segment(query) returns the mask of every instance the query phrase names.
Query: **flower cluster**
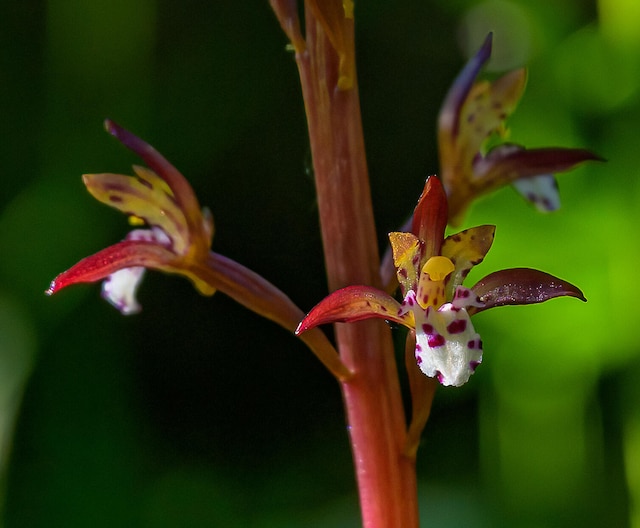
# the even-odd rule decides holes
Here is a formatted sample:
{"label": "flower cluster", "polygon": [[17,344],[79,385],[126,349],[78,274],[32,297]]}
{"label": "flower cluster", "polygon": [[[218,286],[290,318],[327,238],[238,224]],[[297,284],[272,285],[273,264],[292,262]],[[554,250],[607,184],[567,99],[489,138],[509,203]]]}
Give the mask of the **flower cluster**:
{"label": "flower cluster", "polygon": [[502,270],[486,277],[470,289],[461,285],[472,267],[482,262],[493,241],[495,228],[487,225],[475,227],[445,238],[444,233],[447,221],[447,198],[438,177],[429,177],[414,213],[412,232],[394,232],[389,235],[398,280],[402,295],[401,303],[385,292],[368,286],[351,286],[335,291],[314,307],[300,324],[296,332],[301,333],[322,324],[337,322],[353,322],[370,318],[379,318],[403,325],[416,335],[415,359],[422,372],[428,376],[435,377],[444,385],[460,386],[467,382],[482,360],[482,342],[469,317],[482,310],[501,305],[539,303],[558,296],[570,296],[585,300],[581,291],[576,287],[560,279],[537,270],[522,268]]}

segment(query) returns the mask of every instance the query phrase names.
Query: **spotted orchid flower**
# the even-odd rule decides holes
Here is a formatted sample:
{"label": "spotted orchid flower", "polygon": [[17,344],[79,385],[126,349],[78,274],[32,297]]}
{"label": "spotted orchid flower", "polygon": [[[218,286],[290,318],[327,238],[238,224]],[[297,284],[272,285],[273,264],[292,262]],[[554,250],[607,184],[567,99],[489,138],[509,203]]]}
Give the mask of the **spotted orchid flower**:
{"label": "spotted orchid flower", "polygon": [[477,54],[471,58],[454,82],[446,97],[439,116],[438,137],[442,181],[448,196],[452,223],[458,223],[472,201],[479,196],[493,191],[507,184],[513,184],[514,188],[541,211],[552,211],[559,208],[560,202],[554,173],[566,171],[585,161],[602,159],[587,150],[564,148],[542,148],[529,150],[513,143],[504,143],[487,150],[487,144],[494,136],[504,140],[507,134],[505,120],[514,110],[524,91],[527,74],[524,67],[508,73],[492,82],[475,80],[491,54],[492,35],[489,34]]}
{"label": "spotted orchid flower", "polygon": [[209,213],[201,209],[191,187],[181,174],[151,146],[108,119],[105,123],[106,130],[146,161],[150,168],[133,166],[135,176],[112,174],[87,174],[82,177],[89,192],[98,200],[127,214],[134,225],[147,225],[145,229],[135,229],[128,234],[125,240],[84,259],[55,278],[46,292],[50,295],[71,284],[104,280],[102,288],[103,297],[124,314],[130,314],[141,310],[136,298],[136,292],[146,268],[185,275],[203,295],[212,295],[215,289],[206,278],[206,264],[213,234],[213,223]]}
{"label": "spotted orchid flower", "polygon": [[445,238],[444,233],[447,221],[447,206],[445,193],[438,179],[432,176],[428,181],[414,213],[412,232],[394,232],[389,235],[396,272],[402,295],[401,303],[385,292],[369,286],[351,286],[335,291],[313,308],[301,322],[296,332],[300,333],[322,324],[336,322],[353,322],[370,318],[379,318],[404,325],[415,334],[415,359],[421,371],[428,376],[437,378],[443,386],[460,386],[467,382],[482,360],[483,346],[480,336],[475,330],[470,317],[474,313],[499,305],[539,303],[558,296],[571,296],[585,300],[580,290],[573,285],[540,271],[523,268],[499,271],[486,277],[471,289],[461,285],[471,269],[483,260],[493,241],[495,227],[487,225],[475,227]]}
{"label": "spotted orchid flower", "polygon": [[[258,274],[239,263],[210,249],[213,233],[213,222],[207,210],[201,209],[190,185],[180,172],[150,145],[108,119],[105,123],[107,131],[147,162],[148,168],[133,166],[135,176],[108,174],[83,175],[83,180],[89,191],[98,200],[127,214],[134,225],[147,227],[131,231],[124,240],[85,258],[55,278],[45,293],[51,295],[70,285],[103,281],[102,293],[107,300],[124,314],[130,314],[140,310],[135,294],[147,268],[188,277],[200,293],[207,296],[220,291],[253,312],[272,321],[291,332],[295,329],[303,313],[284,292]],[[340,380],[348,379],[352,373],[342,362],[326,336],[319,329],[300,337],[322,363]]]}

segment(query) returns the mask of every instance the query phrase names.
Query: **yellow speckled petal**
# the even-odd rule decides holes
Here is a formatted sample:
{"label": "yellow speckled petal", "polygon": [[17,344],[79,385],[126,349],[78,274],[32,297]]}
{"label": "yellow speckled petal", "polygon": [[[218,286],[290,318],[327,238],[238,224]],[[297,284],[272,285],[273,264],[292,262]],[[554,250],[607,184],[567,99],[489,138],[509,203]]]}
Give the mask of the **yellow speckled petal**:
{"label": "yellow speckled petal", "polygon": [[455,288],[460,285],[473,266],[480,264],[491,247],[494,238],[495,226],[485,225],[476,227],[471,228],[446,238],[442,247],[442,255],[448,257],[455,264],[455,270],[448,280],[445,294],[447,299],[452,299]]}
{"label": "yellow speckled petal", "polygon": [[461,109],[460,120],[459,154],[464,156],[463,166],[471,171],[471,164],[475,156],[481,149],[484,142],[494,133],[504,134],[503,122],[514,111],[526,85],[526,69],[518,69],[507,74],[492,83],[485,81],[479,82],[474,85]]}
{"label": "yellow speckled petal", "polygon": [[152,171],[142,167],[134,166],[137,177],[113,174],[92,174],[83,176],[83,180],[89,191],[96,199],[123,212],[128,215],[143,219],[149,226],[158,226],[171,238],[173,251],[178,254],[183,254],[189,246],[189,234],[185,216],[175,202],[171,191],[165,182]]}
{"label": "yellow speckled petal", "polygon": [[398,279],[400,283],[403,295],[412,290],[416,291],[418,280],[418,273],[423,251],[423,245],[417,237],[411,233],[405,232],[393,232],[389,234],[390,243],[392,248],[394,262]]}

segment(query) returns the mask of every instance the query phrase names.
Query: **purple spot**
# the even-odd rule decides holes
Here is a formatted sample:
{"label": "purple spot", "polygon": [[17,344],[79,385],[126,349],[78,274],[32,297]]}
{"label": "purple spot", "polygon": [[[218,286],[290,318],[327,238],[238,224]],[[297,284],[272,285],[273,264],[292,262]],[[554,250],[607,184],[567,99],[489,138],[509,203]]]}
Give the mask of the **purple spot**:
{"label": "purple spot", "polygon": [[385,306],[381,306],[379,307],[381,311],[386,312],[388,312],[388,310]]}
{"label": "purple spot", "polygon": [[419,366],[422,362],[422,357],[417,354],[415,355],[416,361],[416,362]]}
{"label": "purple spot", "polygon": [[427,323],[422,324],[422,328],[423,332],[429,335],[433,334],[434,333],[434,329],[433,326]]}
{"label": "purple spot", "polygon": [[109,195],[109,201],[113,203],[121,203],[123,202],[123,198],[120,196],[113,195]]}
{"label": "purple spot", "polygon": [[459,289],[461,290],[457,290],[456,293],[455,297],[458,298],[465,298],[469,297],[470,293],[469,290],[465,290]]}
{"label": "purple spot", "polygon": [[446,345],[445,344],[445,340],[443,336],[439,334],[435,333],[436,334],[429,335],[428,338],[428,344],[430,348],[434,348],[442,346]]}
{"label": "purple spot", "polygon": [[413,297],[408,297],[405,301],[409,306],[413,306],[414,305],[414,301]]}
{"label": "purple spot", "polygon": [[436,377],[439,382],[439,383],[444,384],[444,379],[445,379],[443,375],[440,371],[436,371]]}
{"label": "purple spot", "polygon": [[452,334],[462,333],[466,330],[467,322],[465,319],[459,319],[451,322],[447,327],[447,331]]}
{"label": "purple spot", "polygon": [[423,303],[421,304],[425,305],[428,304],[429,296],[430,295],[427,294],[423,295]]}
{"label": "purple spot", "polygon": [[148,181],[142,178],[138,177],[136,177],[136,180],[141,184],[151,190],[153,190],[153,185]]}
{"label": "purple spot", "polygon": [[469,366],[472,372],[476,372],[475,371],[477,367],[481,362],[479,361],[470,361],[469,364]]}
{"label": "purple spot", "polygon": [[406,269],[404,268],[400,268],[398,271],[399,275],[406,279],[408,277],[408,273]]}
{"label": "purple spot", "polygon": [[467,347],[470,349],[475,350],[473,349],[481,350],[482,348],[482,341],[478,338],[471,340],[467,343]]}
{"label": "purple spot", "polygon": [[416,343],[415,351],[417,352],[421,352],[422,350],[422,349],[421,345],[417,344]]}

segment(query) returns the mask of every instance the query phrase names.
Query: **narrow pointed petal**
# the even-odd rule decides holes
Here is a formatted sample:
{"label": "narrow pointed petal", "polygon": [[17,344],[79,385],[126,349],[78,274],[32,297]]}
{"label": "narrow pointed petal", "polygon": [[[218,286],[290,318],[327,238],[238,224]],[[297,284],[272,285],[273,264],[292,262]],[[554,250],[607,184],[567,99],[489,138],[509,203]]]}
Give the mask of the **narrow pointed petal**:
{"label": "narrow pointed petal", "polygon": [[46,293],[51,295],[68,286],[79,283],[89,283],[98,281],[105,278],[119,270],[132,267],[143,267],[169,271],[175,270],[172,266],[176,258],[172,252],[154,242],[127,240],[108,247],[82,260],[56,277],[52,282]]}
{"label": "narrow pointed petal", "polygon": [[393,256],[393,261],[396,271],[396,275],[401,286],[403,297],[410,290],[416,290],[418,282],[418,270],[424,252],[422,243],[414,234],[403,232],[393,232],[389,234],[389,238]]}
{"label": "narrow pointed petal", "polygon": [[566,296],[573,297],[586,301],[582,291],[574,285],[547,273],[537,270],[526,268],[514,268],[499,271],[488,275],[471,288],[484,304],[484,307],[469,308],[469,313],[476,313],[493,307],[507,305],[520,305],[540,303],[556,297]]}
{"label": "narrow pointed petal", "polygon": [[88,174],[83,176],[83,180],[88,190],[96,199],[129,215],[143,219],[148,225],[160,227],[171,239],[174,251],[179,254],[183,254],[187,249],[189,242],[189,234],[185,216],[176,204],[173,194],[164,181],[151,171],[142,167],[133,167],[138,177],[134,177],[115,174]]}
{"label": "narrow pointed petal", "polygon": [[484,65],[490,59],[492,44],[492,33],[489,33],[479,51],[469,60],[452,85],[445,99],[439,118],[439,130],[450,137],[457,136],[460,124],[460,115],[461,109],[465,101],[478,74]]}
{"label": "narrow pointed petal", "polygon": [[522,178],[515,181],[512,185],[525,199],[534,205],[539,212],[551,212],[560,209],[560,200],[556,178],[551,174],[545,174],[543,175],[535,176],[528,178]]}
{"label": "narrow pointed petal", "polygon": [[478,159],[474,167],[474,172],[478,179],[482,179],[484,188],[483,193],[488,192],[519,179],[547,174],[553,174],[570,170],[579,164],[586,161],[603,161],[602,158],[585,149],[559,148],[544,148],[528,150],[518,145],[510,144],[505,144],[492,149],[485,158]]}
{"label": "narrow pointed petal", "polygon": [[[150,145],[108,118],[105,122],[105,129],[125,146],[141,157],[150,168],[165,181],[173,193],[178,207],[184,212],[189,230],[197,241],[206,240],[199,203],[192,188],[183,175],[156,150]],[[201,252],[209,249],[201,247]]]}
{"label": "narrow pointed petal", "polygon": [[482,262],[493,242],[495,231],[495,226],[489,225],[484,225],[468,229],[454,235],[447,237],[443,244],[442,251],[442,255],[451,259],[455,266],[455,270],[449,278],[447,284],[446,293],[446,297],[450,299],[456,287],[462,284],[472,267]]}
{"label": "narrow pointed petal", "polygon": [[447,198],[440,180],[434,176],[430,176],[427,180],[424,188],[414,212],[412,223],[412,232],[421,240],[425,242],[425,256],[429,257],[440,254],[441,245],[443,240],[448,218]]}
{"label": "narrow pointed petal", "polygon": [[354,322],[371,318],[378,318],[396,322],[407,326],[413,318],[406,313],[401,314],[402,307],[395,299],[384,292],[375,288],[366,286],[350,286],[336,291],[325,298],[313,308],[301,322],[295,332],[297,335],[319,325],[338,322]]}

